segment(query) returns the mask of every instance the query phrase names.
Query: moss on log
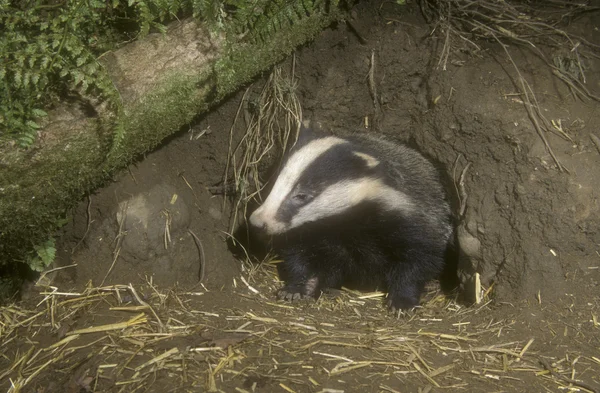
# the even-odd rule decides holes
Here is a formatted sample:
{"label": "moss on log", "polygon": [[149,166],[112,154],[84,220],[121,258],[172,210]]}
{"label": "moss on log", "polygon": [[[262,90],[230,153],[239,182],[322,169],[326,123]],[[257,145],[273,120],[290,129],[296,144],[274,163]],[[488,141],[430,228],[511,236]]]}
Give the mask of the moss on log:
{"label": "moss on log", "polygon": [[122,102],[121,110],[117,114],[107,109],[105,104],[80,100],[65,102],[50,112],[34,146],[24,151],[12,145],[0,146],[0,271],[25,260],[28,252],[54,234],[70,208],[136,157],[152,149],[199,114],[205,112],[224,98],[288,55],[298,46],[312,39],[324,28],[343,16],[343,11],[332,6],[327,12],[315,13],[281,29],[260,42],[227,42],[223,37],[209,31],[200,23],[191,19],[171,25],[166,34],[152,34],[119,50],[103,55],[100,60],[104,64],[120,95]]}

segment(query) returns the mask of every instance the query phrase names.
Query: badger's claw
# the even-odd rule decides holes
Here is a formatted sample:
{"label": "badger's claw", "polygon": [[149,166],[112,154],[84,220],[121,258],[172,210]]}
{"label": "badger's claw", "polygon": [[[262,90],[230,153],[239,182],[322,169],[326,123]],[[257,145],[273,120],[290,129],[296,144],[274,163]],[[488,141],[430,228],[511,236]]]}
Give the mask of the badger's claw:
{"label": "badger's claw", "polygon": [[299,283],[291,284],[286,284],[286,285],[278,291],[277,296],[278,300],[295,301],[311,297],[313,295],[308,290],[306,283]]}
{"label": "badger's claw", "polygon": [[285,288],[282,289],[277,292],[277,296],[278,300],[293,301],[304,299],[306,296],[299,292],[295,291],[289,291]]}
{"label": "badger's claw", "polygon": [[317,277],[313,277],[301,283],[289,283],[279,290],[276,297],[280,300],[295,301],[308,298],[315,297],[317,290],[319,282]]}
{"label": "badger's claw", "polygon": [[415,309],[419,307],[418,299],[411,298],[399,296],[390,296],[388,293],[387,303],[386,301],[388,307],[393,314],[401,315],[414,312]]}

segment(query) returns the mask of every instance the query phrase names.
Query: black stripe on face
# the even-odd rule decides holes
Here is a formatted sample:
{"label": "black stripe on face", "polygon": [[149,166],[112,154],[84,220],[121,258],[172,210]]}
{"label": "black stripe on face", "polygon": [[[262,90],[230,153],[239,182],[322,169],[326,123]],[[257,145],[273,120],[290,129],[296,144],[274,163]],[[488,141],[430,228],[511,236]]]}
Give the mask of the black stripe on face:
{"label": "black stripe on face", "polygon": [[276,220],[285,223],[289,223],[299,210],[319,195],[328,187],[339,182],[367,177],[375,178],[380,170],[378,165],[373,166],[371,162],[357,154],[352,145],[348,143],[344,143],[332,147],[312,162],[299,177],[291,192],[281,204],[275,216]]}

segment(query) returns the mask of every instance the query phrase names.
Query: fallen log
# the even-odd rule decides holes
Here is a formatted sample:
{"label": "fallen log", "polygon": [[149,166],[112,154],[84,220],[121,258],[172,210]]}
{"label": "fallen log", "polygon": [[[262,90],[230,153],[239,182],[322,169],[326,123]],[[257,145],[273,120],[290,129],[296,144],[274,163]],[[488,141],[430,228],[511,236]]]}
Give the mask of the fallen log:
{"label": "fallen log", "polygon": [[120,96],[120,110],[111,110],[106,103],[80,99],[62,102],[48,113],[34,145],[25,150],[9,143],[0,146],[0,269],[5,275],[15,270],[10,266],[26,261],[34,246],[48,240],[61,225],[69,208],[137,157],[151,150],[198,115],[204,113],[264,71],[290,54],[296,47],[309,41],[326,27],[345,15],[341,5],[334,3],[277,29],[270,35],[256,39],[238,37],[232,42],[192,18],[170,25],[166,34],[159,33],[151,34],[118,50],[103,55],[99,60],[107,70]]}

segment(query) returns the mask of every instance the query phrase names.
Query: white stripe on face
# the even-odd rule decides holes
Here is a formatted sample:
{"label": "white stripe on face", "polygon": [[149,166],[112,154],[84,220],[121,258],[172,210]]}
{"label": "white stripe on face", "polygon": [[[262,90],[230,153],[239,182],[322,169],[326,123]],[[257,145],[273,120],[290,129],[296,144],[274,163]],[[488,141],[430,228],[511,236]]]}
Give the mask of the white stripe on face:
{"label": "white stripe on face", "polygon": [[334,137],[326,137],[311,141],[294,153],[290,157],[281,171],[270,194],[261,206],[251,215],[250,220],[251,224],[257,227],[263,227],[267,233],[272,235],[284,232],[287,224],[276,221],[275,217],[280,207],[292,191],[298,180],[307,168],[320,156],[331,148],[348,142],[342,139]]}
{"label": "white stripe on face", "polygon": [[299,212],[292,219],[288,229],[296,228],[306,223],[314,221],[339,214],[363,202],[367,201],[376,202],[382,205],[383,209],[389,211],[400,211],[409,212],[413,210],[413,204],[408,196],[384,184],[380,179],[370,178],[364,178],[362,179],[341,181],[328,187],[311,202],[301,208]]}

